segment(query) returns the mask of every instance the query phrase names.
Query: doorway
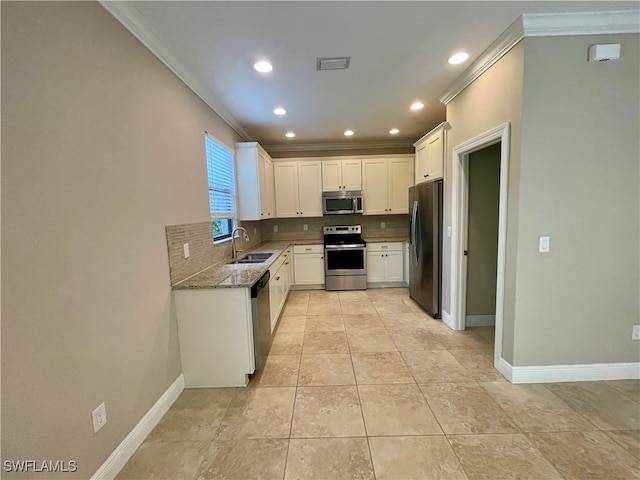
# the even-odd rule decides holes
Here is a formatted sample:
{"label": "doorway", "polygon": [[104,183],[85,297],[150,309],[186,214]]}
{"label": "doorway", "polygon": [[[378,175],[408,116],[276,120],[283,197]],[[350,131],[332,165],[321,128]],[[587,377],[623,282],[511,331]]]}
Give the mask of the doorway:
{"label": "doorway", "polygon": [[465,327],[484,327],[495,326],[496,288],[497,272],[499,198],[501,145],[499,142],[470,153],[468,165],[467,226],[466,259],[467,263],[465,311]]}
{"label": "doorway", "polygon": [[469,182],[469,158],[474,153],[497,144],[500,153],[499,182],[499,197],[497,231],[497,251],[495,267],[496,276],[495,289],[495,326],[494,349],[494,366],[501,372],[502,346],[502,335],[504,303],[507,201],[510,134],[510,123],[505,123],[453,148],[452,175],[452,227],[450,291],[451,295],[451,324],[457,330],[464,330],[466,326],[467,286],[467,275],[468,259],[466,253],[467,247],[469,214],[468,210]]}

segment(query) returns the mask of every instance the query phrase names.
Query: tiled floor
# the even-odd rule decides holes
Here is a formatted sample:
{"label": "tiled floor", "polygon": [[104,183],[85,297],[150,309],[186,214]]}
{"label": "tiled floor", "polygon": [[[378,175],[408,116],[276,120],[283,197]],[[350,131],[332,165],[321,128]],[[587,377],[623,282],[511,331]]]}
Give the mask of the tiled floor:
{"label": "tiled floor", "polygon": [[511,385],[492,366],[493,329],[488,326],[455,333],[439,321],[432,320],[412,303],[406,289],[374,289],[363,292],[291,292],[265,367],[246,388],[230,389],[186,390],[120,473],[119,479],[401,479],[640,479],[640,381],[593,382],[539,385]]}

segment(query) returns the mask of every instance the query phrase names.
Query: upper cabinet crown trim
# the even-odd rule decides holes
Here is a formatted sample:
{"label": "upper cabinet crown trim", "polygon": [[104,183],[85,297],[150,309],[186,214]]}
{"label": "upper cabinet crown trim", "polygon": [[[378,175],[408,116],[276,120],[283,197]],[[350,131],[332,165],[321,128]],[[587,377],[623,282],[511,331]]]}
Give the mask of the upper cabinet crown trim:
{"label": "upper cabinet crown trim", "polygon": [[326,151],[339,150],[365,150],[405,148],[410,148],[412,145],[411,141],[381,141],[337,143],[321,143],[307,144],[299,143],[287,145],[264,145],[264,148],[271,154],[282,152]]}
{"label": "upper cabinet crown trim", "polygon": [[440,101],[446,105],[507,53],[519,42],[525,37],[603,34],[640,33],[640,16],[638,10],[620,10],[618,11],[540,14],[526,14],[520,17],[513,23],[460,75],[440,97]]}
{"label": "upper cabinet crown trim", "polygon": [[425,140],[428,137],[435,132],[441,129],[447,129],[451,128],[449,123],[445,121],[440,124],[424,135],[413,144],[413,147],[415,147]]}

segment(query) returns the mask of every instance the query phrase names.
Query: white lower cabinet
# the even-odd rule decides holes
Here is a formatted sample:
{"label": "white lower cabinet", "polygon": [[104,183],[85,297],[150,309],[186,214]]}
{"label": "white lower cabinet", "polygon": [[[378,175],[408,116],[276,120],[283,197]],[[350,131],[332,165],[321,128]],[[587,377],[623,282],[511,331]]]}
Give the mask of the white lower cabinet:
{"label": "white lower cabinet", "polygon": [[408,242],[404,242],[404,281],[407,285],[409,282],[409,260],[410,246]]}
{"label": "white lower cabinet", "polygon": [[295,245],[293,250],[294,254],[294,285],[299,286],[315,286],[324,285],[325,281],[324,266],[324,245]]}
{"label": "white lower cabinet", "polygon": [[404,265],[403,242],[389,242],[373,243],[369,242],[367,245],[367,283],[404,283]]}
{"label": "white lower cabinet", "polygon": [[290,277],[290,266],[291,252],[288,248],[279,259],[278,258],[270,268],[271,277],[269,283],[270,319],[271,332],[273,333],[289,292],[291,284]]}
{"label": "white lower cabinet", "polygon": [[254,372],[255,366],[250,288],[213,288],[209,289],[174,290],[182,368],[186,387],[222,387],[245,386],[248,380],[248,375]]}

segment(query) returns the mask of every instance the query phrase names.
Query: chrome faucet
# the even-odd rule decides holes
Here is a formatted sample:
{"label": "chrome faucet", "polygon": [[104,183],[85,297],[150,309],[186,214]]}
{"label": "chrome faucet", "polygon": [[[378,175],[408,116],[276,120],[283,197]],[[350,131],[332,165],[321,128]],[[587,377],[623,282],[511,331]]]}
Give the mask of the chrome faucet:
{"label": "chrome faucet", "polygon": [[237,257],[237,253],[243,251],[241,250],[237,250],[235,242],[236,235],[235,237],[236,232],[241,231],[245,232],[243,236],[245,241],[250,241],[250,239],[247,232],[245,228],[241,227],[237,227],[232,230],[231,235],[232,259],[236,259]]}

